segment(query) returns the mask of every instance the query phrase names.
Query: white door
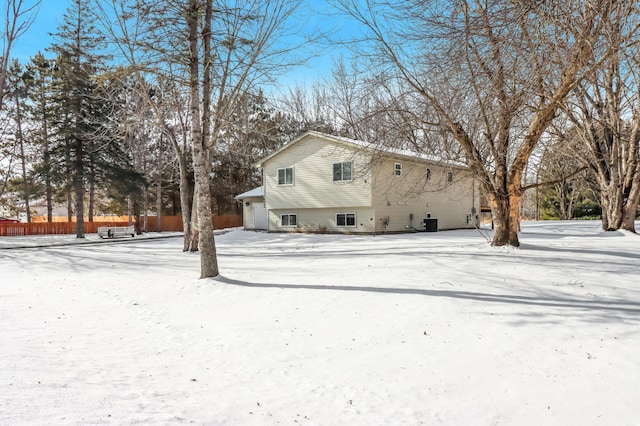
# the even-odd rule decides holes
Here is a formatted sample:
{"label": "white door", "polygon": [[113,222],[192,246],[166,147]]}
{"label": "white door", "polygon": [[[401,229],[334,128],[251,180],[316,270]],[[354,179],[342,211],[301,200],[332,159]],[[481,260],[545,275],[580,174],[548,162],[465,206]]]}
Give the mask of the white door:
{"label": "white door", "polygon": [[253,209],[254,229],[265,230],[267,229],[267,213],[264,202],[260,203],[256,203],[252,203]]}

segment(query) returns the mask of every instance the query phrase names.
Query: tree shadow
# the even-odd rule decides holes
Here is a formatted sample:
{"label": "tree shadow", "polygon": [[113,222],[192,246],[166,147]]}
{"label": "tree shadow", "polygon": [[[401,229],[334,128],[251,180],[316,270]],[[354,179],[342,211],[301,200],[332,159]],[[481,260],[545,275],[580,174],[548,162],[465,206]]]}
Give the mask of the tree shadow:
{"label": "tree shadow", "polygon": [[620,250],[616,251],[608,250],[604,250],[579,248],[569,247],[571,246],[561,247],[546,245],[538,245],[530,243],[525,244],[521,244],[520,249],[523,250],[527,250],[545,252],[551,252],[568,253],[578,255],[591,254],[603,256],[607,256],[630,259],[636,260],[640,259],[640,253],[633,253]]}
{"label": "tree shadow", "polygon": [[640,303],[623,300],[599,300],[574,298],[563,296],[528,296],[449,290],[435,290],[404,288],[314,284],[288,284],[254,283],[237,280],[220,275],[215,280],[225,284],[237,286],[254,288],[307,290],[382,293],[389,294],[412,295],[439,298],[447,298],[469,300],[490,303],[515,304],[517,305],[547,307],[579,309],[626,314],[632,319],[640,320],[637,316],[640,312]]}

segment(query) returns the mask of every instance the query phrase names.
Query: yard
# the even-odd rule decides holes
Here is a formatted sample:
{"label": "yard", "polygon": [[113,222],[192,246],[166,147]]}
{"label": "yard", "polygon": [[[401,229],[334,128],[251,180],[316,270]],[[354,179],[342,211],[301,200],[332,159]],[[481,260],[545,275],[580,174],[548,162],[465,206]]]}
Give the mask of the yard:
{"label": "yard", "polygon": [[170,424],[245,425],[300,424],[319,425],[638,425],[640,414],[640,236],[622,232],[602,233],[597,222],[524,222],[520,248],[491,248],[485,238],[488,231],[457,231],[395,235],[359,236],[258,233],[236,230],[217,236],[221,277],[199,281],[199,255],[181,252],[182,238],[139,238],[100,242],[96,234],[88,237],[94,244],[74,244],[73,236],[0,238],[0,412],[1,425]]}

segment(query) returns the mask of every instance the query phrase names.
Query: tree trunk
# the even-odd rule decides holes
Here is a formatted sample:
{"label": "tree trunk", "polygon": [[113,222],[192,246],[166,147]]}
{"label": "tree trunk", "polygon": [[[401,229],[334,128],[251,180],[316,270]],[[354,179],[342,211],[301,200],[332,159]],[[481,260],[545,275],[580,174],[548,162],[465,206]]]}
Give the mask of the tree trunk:
{"label": "tree trunk", "polygon": [[622,229],[635,233],[636,232],[635,227],[635,223],[637,212],[638,204],[636,201],[635,206],[630,206],[628,205],[625,207],[622,221],[621,228]]}
{"label": "tree trunk", "polygon": [[162,212],[162,178],[159,174],[156,189],[156,232],[161,232],[162,230],[161,224]]}
{"label": "tree trunk", "polygon": [[[51,168],[50,153],[47,139],[45,139],[45,149],[44,158],[46,174],[45,181],[46,204],[47,206],[47,222],[50,223],[52,222],[53,208],[53,186],[51,180]],[[49,138],[46,135],[46,130],[45,133],[45,138]]]}
{"label": "tree trunk", "polygon": [[507,245],[509,240],[509,213],[508,198],[494,192],[490,192],[488,196],[491,208],[492,216],[492,222],[494,231],[494,235],[492,240],[491,245],[496,246],[500,246]]}
{"label": "tree trunk", "polygon": [[136,199],[136,201],[133,201],[133,209],[135,220],[134,224],[134,228],[136,235],[142,235],[142,232],[140,224],[141,224],[141,216],[140,212],[139,203]]}
{"label": "tree trunk", "polygon": [[180,176],[179,192],[182,217],[184,238],[183,251],[189,251],[191,244],[191,236],[192,232],[191,219],[191,207],[189,199],[191,194],[188,176],[187,162],[184,155],[180,154],[178,157]]}
{"label": "tree trunk", "polygon": [[69,188],[66,193],[67,211],[67,222],[71,223],[73,220],[73,202],[71,188]]}
{"label": "tree trunk", "polygon": [[199,230],[198,219],[197,200],[198,186],[197,183],[194,189],[193,202],[191,207],[190,228],[190,234],[188,244],[188,251],[193,252],[197,252],[199,249]]}
{"label": "tree trunk", "polygon": [[83,144],[81,140],[77,138],[75,145],[76,156],[75,161],[74,186],[76,214],[76,238],[84,238],[84,186],[83,163],[84,159],[83,152]]}
{"label": "tree trunk", "polygon": [[602,229],[606,231],[612,231],[620,229],[622,225],[624,213],[624,196],[618,187],[610,183],[600,191],[600,201],[602,209]]}
{"label": "tree trunk", "polygon": [[[142,229],[144,232],[148,232],[148,205],[149,199],[148,188],[146,185],[143,189],[144,193],[143,210],[143,224]],[[146,176],[146,171],[145,174]]]}
{"label": "tree trunk", "polygon": [[506,195],[490,192],[488,196],[490,203],[492,214],[492,224],[494,231],[494,235],[491,244],[493,246],[501,246],[510,245],[515,247],[519,247],[518,231],[519,233],[519,214],[521,197],[516,194]]}
{"label": "tree trunk", "polygon": [[509,194],[508,203],[509,201],[509,245],[515,247],[519,247],[520,244],[518,235],[520,231],[520,214],[521,202],[522,198],[519,191],[514,192]]}
{"label": "tree trunk", "polygon": [[88,218],[88,222],[93,222],[94,220],[95,198],[95,182],[92,177],[89,183],[89,189]]}
{"label": "tree trunk", "polygon": [[27,223],[31,223],[30,200],[30,194],[29,185],[26,168],[26,162],[24,147],[24,139],[22,129],[22,115],[20,107],[20,97],[17,92],[15,96],[16,106],[16,119],[17,129],[21,158],[23,186],[23,193]]}
{"label": "tree trunk", "polygon": [[201,266],[201,278],[214,277],[219,274],[214,236],[214,231],[212,222],[211,199],[209,187],[209,157],[208,153],[201,149],[194,147],[194,170],[196,178],[197,217],[198,231],[198,244],[200,252]]}
{"label": "tree trunk", "polygon": [[201,262],[201,278],[214,277],[219,275],[213,229],[211,207],[211,193],[209,183],[211,167],[210,156],[211,151],[209,126],[211,118],[210,101],[211,89],[210,84],[210,47],[212,7],[212,0],[205,1],[205,13],[202,30],[203,56],[202,107],[200,103],[200,60],[198,42],[199,34],[200,2],[196,0],[190,0],[187,22],[189,45],[190,116],[193,147],[192,151],[195,183],[196,189],[195,193],[197,208],[200,258]]}
{"label": "tree trunk", "polygon": [[133,203],[132,196],[128,194],[127,199],[127,208],[128,224],[130,227],[133,223]]}
{"label": "tree trunk", "polygon": [[76,238],[85,238],[84,229],[84,209],[82,195],[83,197],[83,188],[81,182],[80,184],[76,183],[75,186],[75,195],[76,199],[75,203],[76,207]]}
{"label": "tree trunk", "polygon": [[633,182],[633,185],[624,208],[623,218],[622,221],[621,228],[628,231],[635,233],[635,223],[638,207],[640,204],[640,173],[637,173]]}

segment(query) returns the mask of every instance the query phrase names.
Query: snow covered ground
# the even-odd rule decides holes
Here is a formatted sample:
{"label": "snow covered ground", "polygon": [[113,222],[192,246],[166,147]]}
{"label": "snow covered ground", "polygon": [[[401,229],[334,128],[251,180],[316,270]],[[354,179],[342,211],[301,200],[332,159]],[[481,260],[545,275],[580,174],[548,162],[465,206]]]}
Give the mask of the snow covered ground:
{"label": "snow covered ground", "polygon": [[380,236],[357,236],[254,233],[236,230],[217,237],[221,278],[199,280],[199,255],[181,252],[182,238],[123,239],[121,243],[15,248],[74,242],[73,237],[1,239],[0,258],[0,425],[174,424],[239,425],[307,424],[321,425],[640,425],[640,236],[622,232],[602,233],[597,222],[524,222],[520,248],[492,248],[477,230]]}

